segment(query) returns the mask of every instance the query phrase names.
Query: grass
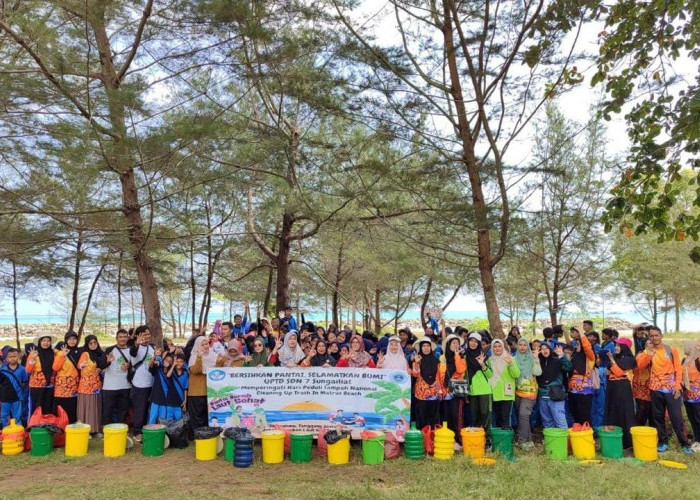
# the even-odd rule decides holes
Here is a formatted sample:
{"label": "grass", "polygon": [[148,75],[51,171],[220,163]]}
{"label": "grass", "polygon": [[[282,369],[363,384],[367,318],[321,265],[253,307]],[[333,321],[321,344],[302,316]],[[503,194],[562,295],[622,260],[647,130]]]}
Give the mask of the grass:
{"label": "grass", "polygon": [[55,450],[49,457],[32,457],[28,454],[0,459],[0,490],[3,496],[18,498],[130,498],[159,496],[175,498],[255,498],[354,499],[459,498],[482,499],[558,498],[579,499],[650,499],[671,497],[675,500],[698,498],[698,475],[700,456],[685,456],[675,450],[665,454],[662,458],[686,462],[689,467],[685,470],[668,469],[654,462],[641,465],[611,461],[599,466],[583,466],[574,462],[557,462],[546,459],[541,448],[529,454],[516,449],[517,462],[511,463],[499,458],[493,467],[477,467],[460,454],[447,461],[428,459],[413,461],[402,458],[373,466],[362,465],[360,445],[353,445],[349,465],[331,466],[315,455],[311,463],[268,465],[261,463],[259,445],[253,466],[247,469],[235,469],[221,458],[210,462],[199,462],[194,459],[194,446],[181,450],[166,450],[164,457],[142,458],[137,446],[122,458],[108,459],[101,456],[101,440],[93,440],[87,457],[71,459],[64,457],[63,450]]}

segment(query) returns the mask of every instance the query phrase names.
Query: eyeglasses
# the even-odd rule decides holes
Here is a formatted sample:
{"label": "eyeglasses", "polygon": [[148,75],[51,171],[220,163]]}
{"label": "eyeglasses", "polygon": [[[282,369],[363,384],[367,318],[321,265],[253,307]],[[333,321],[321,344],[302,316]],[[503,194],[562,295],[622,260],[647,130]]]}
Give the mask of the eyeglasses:
{"label": "eyeglasses", "polygon": [[264,344],[257,343],[253,345],[256,347],[262,347],[263,345]]}

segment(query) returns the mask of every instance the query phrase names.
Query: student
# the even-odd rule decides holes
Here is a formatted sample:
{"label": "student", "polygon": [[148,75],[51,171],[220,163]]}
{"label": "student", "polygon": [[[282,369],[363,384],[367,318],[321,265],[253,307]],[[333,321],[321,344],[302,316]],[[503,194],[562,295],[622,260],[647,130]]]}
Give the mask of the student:
{"label": "student", "polygon": [[445,339],[443,343],[443,354],[440,359],[439,373],[439,377],[443,379],[443,385],[445,392],[441,405],[441,413],[448,426],[455,434],[455,450],[461,449],[461,430],[463,426],[462,410],[464,405],[464,397],[455,396],[450,386],[450,380],[460,381],[464,381],[467,368],[466,362],[462,354],[461,347],[461,337],[450,333]]}
{"label": "student", "polygon": [[245,300],[244,305],[244,315],[236,314],[234,317],[234,324],[232,330],[233,335],[237,337],[242,336],[249,330],[250,323],[249,322],[250,313],[249,302]]}
{"label": "student", "polygon": [[[635,419],[636,426],[653,426],[651,410],[651,393],[649,387],[649,381],[651,373],[651,365],[641,368],[639,364],[639,352],[636,357],[637,365],[633,373],[633,380],[632,385],[636,408]],[[644,350],[651,349],[651,342],[647,339],[645,345]]]}
{"label": "student", "polygon": [[476,332],[472,332],[469,336],[468,345],[465,355],[467,366],[467,375],[470,386],[470,409],[472,424],[475,427],[483,427],[486,433],[487,447],[490,446],[491,410],[491,403],[492,389],[489,383],[489,379],[492,375],[491,368],[482,347],[482,335]]}
{"label": "student", "polygon": [[19,364],[20,360],[20,354],[18,349],[11,348],[6,351],[3,364],[0,368],[0,401],[2,402],[0,406],[0,419],[3,427],[10,425],[10,419],[14,419],[16,423],[26,425],[23,421],[22,402],[23,396],[29,381],[29,377],[24,367]]}
{"label": "student", "polygon": [[150,361],[154,358],[154,348],[151,344],[151,336],[150,331],[146,325],[141,325],[134,330],[137,337],[134,347],[132,347],[129,353],[133,363],[132,368],[133,375],[131,380],[132,386],[130,394],[133,408],[133,431],[134,439],[139,443],[141,439],[141,430],[146,421],[149,407],[148,402],[154,381],[154,378],[149,370]]}
{"label": "student", "polygon": [[77,421],[77,410],[78,390],[80,374],[78,368],[78,363],[80,355],[80,351],[76,346],[78,339],[76,332],[68,332],[65,336],[65,341],[59,342],[56,346],[53,367],[55,375],[54,401],[56,406],[60,406],[66,413],[70,424]]}
{"label": "student", "polygon": [[684,453],[694,453],[684,433],[681,407],[682,379],[681,361],[677,349],[663,344],[663,335],[659,327],[653,326],[649,331],[650,348],[639,354],[637,361],[641,369],[651,365],[649,384],[651,395],[653,421],[658,433],[658,452],[664,452],[668,451],[668,437],[665,424],[665,414],[668,412],[674,430]]}
{"label": "student", "polygon": [[401,339],[397,336],[391,336],[388,342],[386,354],[380,352],[378,360],[377,367],[381,369],[387,369],[398,370],[408,372],[409,368],[401,346]]}
{"label": "student", "polygon": [[288,332],[293,330],[298,332],[298,326],[296,320],[292,315],[292,307],[288,306],[284,308],[284,316],[280,320],[280,325],[286,328]]}
{"label": "student", "polygon": [[297,367],[305,357],[304,352],[298,344],[297,330],[290,330],[284,337],[283,346],[278,351],[278,359],[280,366],[284,367],[293,368]]}
{"label": "student", "polygon": [[278,350],[283,345],[281,340],[277,340],[275,346],[269,356],[266,350],[263,337],[257,336],[253,343],[253,352],[245,357],[244,367],[259,367],[272,366],[276,363]]}
{"label": "student", "polygon": [[206,374],[209,370],[215,367],[218,356],[210,348],[207,338],[203,336],[196,338],[189,361],[189,378],[188,405],[191,427],[193,429],[208,426],[208,408],[207,397]]}
{"label": "student", "polygon": [[301,366],[309,367],[321,367],[325,368],[334,367],[336,363],[335,359],[328,352],[327,345],[324,340],[318,340],[315,348],[310,351],[306,358],[302,361]]}
{"label": "student", "polygon": [[365,368],[375,368],[376,366],[371,356],[365,350],[363,339],[359,335],[355,335],[351,338],[350,345],[350,349],[348,355],[345,357],[341,356],[341,358],[336,365],[338,367]]}
{"label": "student", "polygon": [[[576,342],[576,346],[571,357],[571,363],[573,368],[568,383],[568,401],[574,423],[581,425],[587,422],[591,424],[593,396],[596,384],[599,387],[599,381],[595,366],[595,355],[591,343],[585,335],[581,335],[577,332],[572,332],[573,337]],[[594,379],[598,380],[597,384]]]}
{"label": "student", "polygon": [[538,405],[544,428],[558,427],[564,429],[568,428],[565,407],[566,392],[563,382],[563,373],[572,370],[571,362],[565,357],[562,347],[558,346],[552,351],[547,343],[542,343],[539,356],[542,374],[536,378],[539,386],[538,391]]}
{"label": "student", "polygon": [[53,368],[54,356],[54,351],[51,346],[53,341],[51,336],[45,335],[38,338],[36,347],[32,347],[29,352],[25,368],[29,376],[29,389],[32,406],[29,411],[31,415],[37,407],[42,407],[42,414],[53,413],[54,407],[54,375]]}
{"label": "student", "polygon": [[554,332],[553,328],[549,327],[545,327],[543,330],[543,335],[544,339],[542,340],[542,344],[546,344],[550,347],[550,351],[554,349],[556,345],[556,341],[554,339]]}
{"label": "student", "polygon": [[630,432],[631,427],[635,425],[635,409],[631,381],[636,362],[631,350],[632,343],[630,339],[622,338],[615,341],[616,345],[615,353],[607,352],[609,364],[608,382],[606,390],[605,425],[618,426],[623,429],[623,447],[627,449],[633,447]]}
{"label": "student", "polygon": [[102,437],[100,432],[102,404],[102,381],[100,375],[101,371],[107,366],[104,354],[100,347],[96,336],[88,334],[85,338],[83,350],[78,362],[78,368],[80,372],[80,379],[78,387],[78,395],[77,414],[78,420],[91,426],[90,437]]}
{"label": "student", "polygon": [[132,360],[127,344],[128,334],[126,330],[121,329],[116,332],[116,345],[107,348],[105,352],[106,358],[106,367],[103,372],[102,409],[102,426],[114,423],[125,423],[130,403],[131,384],[128,379],[128,375]]}
{"label": "student", "polygon": [[446,392],[439,374],[439,361],[434,354],[434,345],[429,338],[424,337],[417,341],[414,347],[417,353],[413,361],[411,374],[416,380],[414,391],[414,398],[416,422],[418,428],[438,425],[440,418],[440,401]]}
{"label": "student", "polygon": [[512,408],[515,397],[515,383],[520,374],[519,368],[517,364],[501,339],[496,339],[491,343],[492,355],[489,360],[492,373],[488,380],[492,390],[492,410],[494,414],[496,425],[500,428],[511,428],[511,416]]}
{"label": "student", "polygon": [[519,338],[517,344],[517,349],[514,358],[520,371],[520,375],[516,381],[515,402],[515,407],[518,419],[518,442],[524,449],[530,449],[534,447],[531,434],[530,419],[537,400],[538,387],[536,377],[542,374],[539,356],[539,348],[535,351],[531,351],[527,339]]}
{"label": "student", "polygon": [[696,453],[700,451],[700,342],[686,341],[684,350],[685,356],[682,367],[683,373],[683,386],[684,390],[683,394],[686,411],[692,429],[694,441],[695,441],[691,447]]}
{"label": "student", "polygon": [[155,381],[149,398],[150,404],[148,424],[152,425],[157,423],[158,419],[169,420],[180,420],[183,416],[182,411],[186,409],[188,384],[188,373],[184,367],[185,361],[184,356],[173,357],[172,353],[156,351],[154,358],[151,360],[149,369],[154,376]]}

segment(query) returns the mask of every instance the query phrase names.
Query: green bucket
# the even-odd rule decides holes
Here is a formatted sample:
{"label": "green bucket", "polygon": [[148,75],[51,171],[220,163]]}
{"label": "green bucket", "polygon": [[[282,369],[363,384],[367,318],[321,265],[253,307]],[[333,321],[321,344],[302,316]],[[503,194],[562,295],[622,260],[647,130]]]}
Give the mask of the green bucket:
{"label": "green bucket", "polygon": [[617,460],[623,458],[623,446],[622,439],[623,435],[622,428],[615,426],[613,430],[605,430],[605,427],[599,427],[597,429],[600,442],[601,453],[603,457]]}
{"label": "green bucket", "polygon": [[293,432],[290,436],[290,458],[292,463],[307,463],[311,461],[311,457],[313,440],[313,436],[311,433]]}
{"label": "green bucket", "polygon": [[374,465],[383,463],[384,459],[384,444],[385,438],[384,434],[380,434],[374,437],[363,437],[362,445],[363,463],[367,465]]}
{"label": "green bucket", "polygon": [[45,456],[51,453],[53,446],[53,436],[46,428],[34,428],[30,430],[31,448],[31,456]]}
{"label": "green bucket", "polygon": [[547,457],[560,460],[566,460],[568,457],[568,429],[552,428],[547,428],[543,430],[544,440],[544,445]]}
{"label": "green bucket", "polygon": [[235,449],[235,440],[229,437],[225,438],[224,458],[226,462],[232,462],[234,457]]}
{"label": "green bucket", "polygon": [[492,447],[493,451],[500,453],[509,459],[513,458],[514,455],[513,450],[513,441],[514,433],[513,429],[497,428],[491,428],[490,435],[491,435]]}
{"label": "green bucket", "polygon": [[165,425],[157,425],[148,425],[143,427],[142,432],[142,455],[151,457],[162,456],[164,452],[166,429]]}

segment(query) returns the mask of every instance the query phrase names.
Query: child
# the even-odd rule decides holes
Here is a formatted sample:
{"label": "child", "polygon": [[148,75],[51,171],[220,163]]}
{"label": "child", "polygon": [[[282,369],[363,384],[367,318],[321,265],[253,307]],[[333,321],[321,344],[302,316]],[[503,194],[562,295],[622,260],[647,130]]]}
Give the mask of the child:
{"label": "child", "polygon": [[150,370],[155,378],[153,389],[149,400],[151,403],[148,421],[149,426],[156,423],[158,419],[171,420],[180,420],[183,416],[182,411],[186,409],[188,385],[188,373],[185,367],[185,359],[183,355],[174,356],[170,353],[165,353],[161,359],[160,351],[156,351],[156,357],[152,360]]}
{"label": "child", "polygon": [[0,369],[0,400],[2,401],[0,413],[0,418],[2,423],[2,427],[9,425],[10,417],[18,423],[22,422],[22,400],[28,381],[28,375],[24,367],[19,364],[20,354],[17,349],[12,348],[7,351],[5,358],[5,364]]}

